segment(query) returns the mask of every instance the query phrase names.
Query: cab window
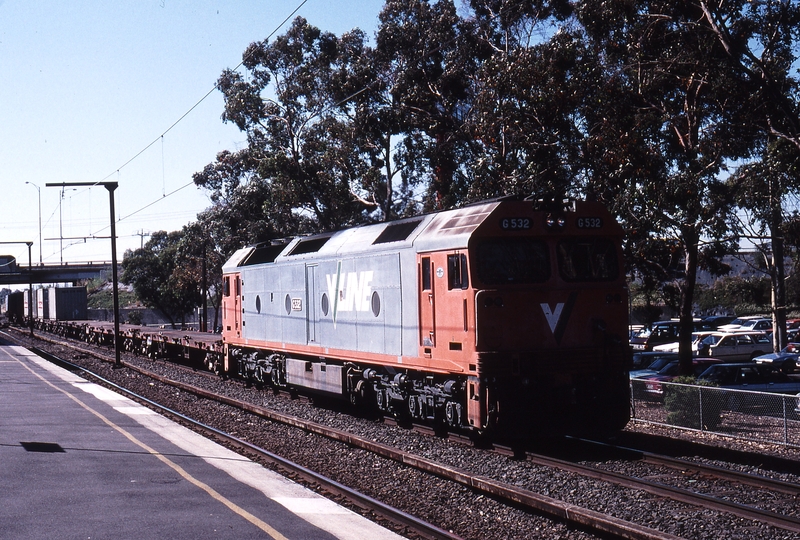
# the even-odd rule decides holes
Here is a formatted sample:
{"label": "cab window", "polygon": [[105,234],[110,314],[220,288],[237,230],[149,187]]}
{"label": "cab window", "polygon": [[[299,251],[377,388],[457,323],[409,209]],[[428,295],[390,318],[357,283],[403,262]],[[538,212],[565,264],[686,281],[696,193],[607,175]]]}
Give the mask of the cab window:
{"label": "cab window", "polygon": [[492,238],[486,239],[477,245],[475,252],[477,261],[473,261],[477,278],[482,284],[491,285],[540,283],[546,281],[550,278],[550,261],[547,246],[543,241],[532,238]]}
{"label": "cab window", "polygon": [[616,246],[611,240],[604,238],[584,238],[582,239],[564,239],[558,243],[557,253],[560,276],[566,281],[579,282],[613,281],[617,279],[619,272]]}
{"label": "cab window", "polygon": [[468,289],[469,283],[467,265],[467,259],[465,254],[453,254],[447,256],[448,276],[448,290],[459,289]]}

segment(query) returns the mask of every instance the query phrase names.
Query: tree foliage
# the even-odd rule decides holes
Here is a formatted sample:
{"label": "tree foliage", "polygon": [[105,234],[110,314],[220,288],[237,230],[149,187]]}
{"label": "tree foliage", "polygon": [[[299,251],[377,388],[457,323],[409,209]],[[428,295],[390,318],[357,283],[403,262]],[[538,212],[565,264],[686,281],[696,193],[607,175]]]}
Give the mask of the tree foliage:
{"label": "tree foliage", "polygon": [[174,328],[178,322],[185,322],[185,318],[200,302],[201,295],[197,282],[190,278],[185,265],[186,259],[180,252],[180,245],[184,235],[178,231],[171,232],[159,231],[152,234],[145,246],[136,250],[127,250],[124,254],[120,279],[122,283],[132,285],[137,296],[145,305],[162,313],[171,323]]}

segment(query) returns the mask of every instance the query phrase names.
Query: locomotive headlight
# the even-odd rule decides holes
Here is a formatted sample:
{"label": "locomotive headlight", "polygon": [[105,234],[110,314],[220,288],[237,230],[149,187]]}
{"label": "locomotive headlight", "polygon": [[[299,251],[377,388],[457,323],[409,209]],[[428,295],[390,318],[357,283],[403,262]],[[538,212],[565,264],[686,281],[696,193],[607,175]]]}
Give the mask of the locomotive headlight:
{"label": "locomotive headlight", "polygon": [[548,214],[545,222],[546,228],[551,229],[563,229],[566,222],[564,216],[555,216],[551,214]]}

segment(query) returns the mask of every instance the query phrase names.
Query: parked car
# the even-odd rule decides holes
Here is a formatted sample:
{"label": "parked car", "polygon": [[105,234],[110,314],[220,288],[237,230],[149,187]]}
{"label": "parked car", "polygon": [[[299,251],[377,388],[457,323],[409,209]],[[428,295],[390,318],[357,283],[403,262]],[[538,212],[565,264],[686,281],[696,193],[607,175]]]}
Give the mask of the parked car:
{"label": "parked car", "polygon": [[[679,352],[679,342],[675,342],[654,346],[652,350],[655,352],[672,352],[676,353]],[[692,350],[697,351],[700,342],[714,332],[710,331],[702,331],[692,333]]]}
{"label": "parked car", "polygon": [[774,369],[779,369],[785,373],[789,373],[795,370],[800,362],[800,343],[789,343],[789,344],[779,352],[761,355],[754,358],[756,364],[768,366]]}
{"label": "parked car", "polygon": [[710,366],[698,377],[698,381],[706,381],[725,388],[787,394],[795,394],[800,392],[800,380],[794,379],[781,372],[770,369],[764,366],[750,363],[724,363]]}
{"label": "parked car", "polygon": [[[678,361],[672,361],[657,373],[653,375],[647,376],[641,378],[644,382],[642,391],[644,396],[659,399],[663,398],[663,383],[674,381],[679,375],[680,366]],[[714,358],[693,358],[693,374],[696,378],[712,365],[724,363],[722,360]]]}
{"label": "parked car", "polygon": [[728,316],[722,315],[720,316],[708,316],[703,318],[703,323],[713,330],[717,329],[723,325],[729,324],[736,318],[733,316]]}
{"label": "parked car", "polygon": [[669,352],[643,351],[639,352],[634,352],[632,356],[632,366],[631,370],[638,370],[647,369],[656,361],[662,358],[667,358],[671,361],[677,359],[677,353]]}
{"label": "parked car", "polygon": [[[673,320],[669,321],[663,321],[654,323],[651,327],[645,327],[630,339],[630,345],[634,351],[648,351],[652,350],[654,346],[677,341],[679,337],[679,321]],[[693,329],[698,331],[703,329],[703,322],[699,319],[695,319]]]}
{"label": "parked car", "polygon": [[728,324],[722,325],[717,328],[718,331],[727,332],[737,330],[748,330],[752,331],[756,330],[765,331],[770,331],[772,328],[772,319],[762,316],[744,316],[735,319]]}
{"label": "parked car", "polygon": [[768,336],[761,332],[714,332],[699,342],[697,356],[718,358],[729,362],[746,362],[766,353],[772,349],[772,343]]}
{"label": "parked car", "polygon": [[631,370],[628,376],[632,379],[656,374],[668,364],[677,360],[678,360],[678,353],[657,353],[654,358],[647,367],[636,370]]}

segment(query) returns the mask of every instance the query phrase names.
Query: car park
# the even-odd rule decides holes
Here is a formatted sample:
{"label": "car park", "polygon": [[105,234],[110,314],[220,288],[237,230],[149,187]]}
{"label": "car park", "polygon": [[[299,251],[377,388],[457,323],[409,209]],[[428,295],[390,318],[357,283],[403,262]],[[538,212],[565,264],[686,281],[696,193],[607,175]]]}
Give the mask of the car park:
{"label": "car park", "polygon": [[768,336],[761,332],[714,332],[699,342],[697,356],[718,358],[728,362],[747,362],[758,356],[765,354],[772,349],[772,343]]}
{"label": "car park", "polygon": [[757,364],[766,366],[775,369],[779,369],[786,373],[794,371],[800,363],[800,343],[789,343],[781,352],[765,354],[754,358],[753,361]]}
{"label": "car park", "polygon": [[[641,378],[644,384],[642,390],[644,395],[648,397],[659,399],[663,398],[663,383],[667,382],[671,382],[680,376],[680,365],[678,361],[673,361],[668,364],[662,369],[654,375],[646,376]],[[695,377],[701,374],[712,365],[724,363],[722,360],[714,358],[694,358],[692,370]]]}

